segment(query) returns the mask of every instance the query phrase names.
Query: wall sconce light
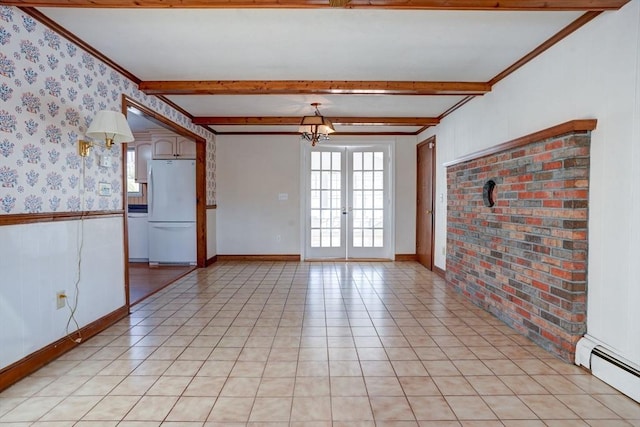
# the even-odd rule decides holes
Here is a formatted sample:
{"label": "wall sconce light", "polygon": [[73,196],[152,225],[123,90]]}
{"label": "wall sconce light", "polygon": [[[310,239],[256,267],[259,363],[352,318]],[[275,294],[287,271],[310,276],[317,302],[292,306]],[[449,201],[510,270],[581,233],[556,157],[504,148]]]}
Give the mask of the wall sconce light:
{"label": "wall sconce light", "polygon": [[[86,133],[88,137],[98,140],[104,140],[104,146],[109,150],[115,144],[134,141],[133,135],[125,117],[122,113],[116,111],[102,110],[97,113]],[[79,140],[78,145],[79,156],[85,157],[89,155],[91,148],[98,144],[91,141]]]}

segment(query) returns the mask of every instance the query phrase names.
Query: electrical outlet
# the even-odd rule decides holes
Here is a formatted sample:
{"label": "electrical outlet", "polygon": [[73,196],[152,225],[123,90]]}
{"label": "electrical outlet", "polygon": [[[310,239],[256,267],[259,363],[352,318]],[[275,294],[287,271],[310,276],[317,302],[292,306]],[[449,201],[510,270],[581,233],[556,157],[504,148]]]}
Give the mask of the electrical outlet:
{"label": "electrical outlet", "polygon": [[281,235],[276,235],[276,242],[281,242]]}
{"label": "electrical outlet", "polygon": [[56,294],[56,309],[61,309],[65,307],[66,297],[67,299],[66,292],[64,291],[58,291]]}
{"label": "electrical outlet", "polygon": [[111,184],[106,182],[100,182],[98,185],[98,191],[100,196],[111,196]]}
{"label": "electrical outlet", "polygon": [[445,246],[442,246],[442,254],[443,256],[446,255],[446,250]]}

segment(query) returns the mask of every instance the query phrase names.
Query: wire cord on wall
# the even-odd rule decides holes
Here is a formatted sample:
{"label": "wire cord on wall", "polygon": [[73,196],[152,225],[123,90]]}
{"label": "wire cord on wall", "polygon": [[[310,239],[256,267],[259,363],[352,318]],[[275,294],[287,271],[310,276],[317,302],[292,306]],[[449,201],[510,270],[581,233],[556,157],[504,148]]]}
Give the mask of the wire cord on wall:
{"label": "wire cord on wall", "polygon": [[[78,251],[77,254],[77,273],[74,285],[75,292],[73,301],[73,305],[69,303],[69,298],[66,298],[66,305],[70,311],[65,330],[67,337],[76,343],[80,343],[82,340],[79,324],[75,316],[78,307],[81,277],[82,257],[82,253],[84,245],[84,223],[85,201],[85,162],[83,157],[82,169],[81,173],[82,183],[80,187],[81,191],[81,204],[82,214],[78,225],[77,244]],[[76,338],[72,338],[70,328],[72,322],[75,326],[75,330]]]}

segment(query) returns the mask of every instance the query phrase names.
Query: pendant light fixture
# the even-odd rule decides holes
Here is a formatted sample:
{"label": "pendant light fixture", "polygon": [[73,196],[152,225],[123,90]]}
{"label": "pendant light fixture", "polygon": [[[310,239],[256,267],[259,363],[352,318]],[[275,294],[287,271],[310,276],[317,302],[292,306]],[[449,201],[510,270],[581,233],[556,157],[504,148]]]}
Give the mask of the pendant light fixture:
{"label": "pendant light fixture", "polygon": [[320,141],[328,140],[331,133],[336,132],[330,120],[319,113],[318,107],[321,103],[313,103],[310,105],[316,109],[314,115],[308,116],[304,116],[300,124],[299,131],[303,139],[310,141],[312,146],[314,146]]}

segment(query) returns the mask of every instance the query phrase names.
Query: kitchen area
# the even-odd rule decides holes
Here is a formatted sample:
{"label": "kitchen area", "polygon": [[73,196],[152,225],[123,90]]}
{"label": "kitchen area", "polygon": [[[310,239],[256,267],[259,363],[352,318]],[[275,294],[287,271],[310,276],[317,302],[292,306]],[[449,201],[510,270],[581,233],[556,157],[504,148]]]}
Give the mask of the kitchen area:
{"label": "kitchen area", "polygon": [[196,142],[177,134],[142,116],[129,113],[127,118],[135,138],[134,142],[127,145],[128,242],[129,256],[129,299],[131,305],[136,304],[194,269],[196,264],[196,180],[195,176]]}

